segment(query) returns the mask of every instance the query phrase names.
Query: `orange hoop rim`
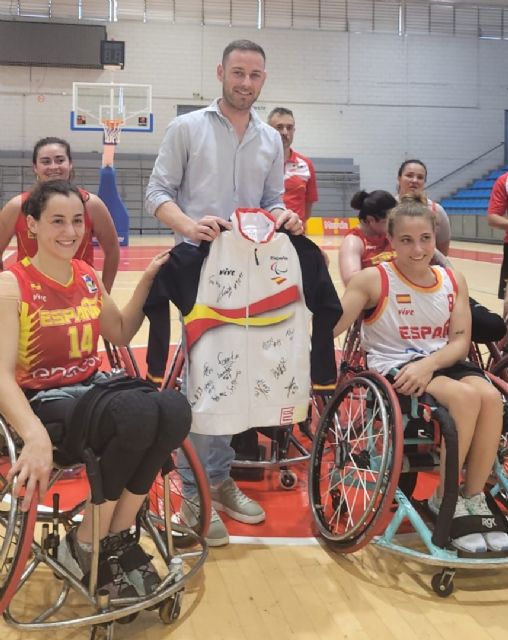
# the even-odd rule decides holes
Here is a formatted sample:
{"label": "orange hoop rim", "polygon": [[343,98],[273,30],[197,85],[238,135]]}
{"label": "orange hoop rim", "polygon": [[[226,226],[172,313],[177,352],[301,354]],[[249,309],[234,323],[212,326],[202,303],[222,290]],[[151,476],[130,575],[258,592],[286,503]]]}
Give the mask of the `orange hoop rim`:
{"label": "orange hoop rim", "polygon": [[121,128],[121,126],[126,122],[122,119],[105,119],[101,121],[101,122],[104,128],[113,129]]}

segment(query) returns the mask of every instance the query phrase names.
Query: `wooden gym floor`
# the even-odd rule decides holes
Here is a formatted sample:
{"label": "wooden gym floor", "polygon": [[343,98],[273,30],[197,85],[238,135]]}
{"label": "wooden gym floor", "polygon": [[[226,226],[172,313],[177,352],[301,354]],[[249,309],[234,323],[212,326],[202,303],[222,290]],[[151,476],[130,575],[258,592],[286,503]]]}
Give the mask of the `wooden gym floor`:
{"label": "wooden gym floor", "polygon": [[[236,536],[228,547],[211,550],[203,571],[187,589],[181,616],[171,627],[163,626],[155,612],[144,612],[130,625],[115,625],[115,638],[132,640],[251,640],[263,638],[277,640],[425,640],[444,639],[505,640],[508,623],[508,571],[457,571],[454,593],[447,599],[439,599],[430,588],[430,578],[437,571],[429,566],[401,560],[371,545],[354,555],[344,556],[334,554],[303,530],[287,527],[277,535],[270,531],[268,539],[259,536],[254,526],[250,535]],[[501,312],[501,304],[495,296],[503,247],[453,242],[451,254],[454,267],[466,276],[472,296],[493,310]],[[122,266],[112,293],[119,304],[126,300],[149,255],[172,240],[165,237],[133,238],[129,249],[122,249]],[[293,500],[291,510],[283,515],[285,520],[310,522],[303,469],[299,474],[299,502],[278,490],[276,480],[265,482],[260,490],[252,483],[252,491],[269,507],[271,501]],[[55,633],[21,634],[0,621],[0,639],[17,640],[28,637],[43,640],[84,639],[90,637],[87,629]],[[340,294],[343,289],[338,277],[337,260],[340,237],[313,238],[329,255],[331,272]],[[144,325],[133,342],[140,354],[146,342],[147,329]],[[44,586],[38,583],[25,590],[27,601],[38,598]],[[179,323],[172,322],[172,342],[179,340]],[[267,515],[275,520],[281,507],[273,504]]]}

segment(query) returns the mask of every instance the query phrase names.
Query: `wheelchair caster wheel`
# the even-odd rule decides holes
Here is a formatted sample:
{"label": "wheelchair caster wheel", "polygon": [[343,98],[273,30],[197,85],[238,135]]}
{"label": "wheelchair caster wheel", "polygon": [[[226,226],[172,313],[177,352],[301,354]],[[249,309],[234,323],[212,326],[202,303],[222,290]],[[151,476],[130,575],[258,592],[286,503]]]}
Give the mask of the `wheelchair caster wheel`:
{"label": "wheelchair caster wheel", "polygon": [[181,610],[181,606],[183,594],[183,590],[182,590],[161,603],[159,610],[159,616],[161,620],[165,624],[170,624],[177,620],[180,614]]}
{"label": "wheelchair caster wheel", "polygon": [[96,625],[91,627],[90,640],[113,640],[113,623],[109,623],[104,625]]}
{"label": "wheelchair caster wheel", "polygon": [[445,570],[440,573],[433,576],[431,580],[431,584],[432,588],[437,595],[442,598],[448,597],[452,593],[454,589],[454,584],[453,579],[455,571]]}
{"label": "wheelchair caster wheel", "polygon": [[297,476],[294,472],[290,471],[281,471],[279,480],[280,482],[280,486],[284,489],[288,490],[293,489],[296,485],[298,480]]}

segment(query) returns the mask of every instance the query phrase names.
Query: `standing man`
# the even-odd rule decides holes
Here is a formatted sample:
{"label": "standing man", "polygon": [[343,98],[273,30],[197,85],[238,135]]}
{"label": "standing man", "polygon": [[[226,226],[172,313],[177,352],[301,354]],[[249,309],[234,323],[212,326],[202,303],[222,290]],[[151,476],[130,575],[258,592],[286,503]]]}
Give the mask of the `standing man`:
{"label": "standing man", "polygon": [[282,141],[284,153],[285,178],[284,183],[284,201],[286,208],[295,211],[299,216],[303,223],[311,216],[312,206],[318,199],[318,193],[314,167],[310,159],[294,151],[291,147],[293,141],[295,129],[295,122],[292,110],[282,107],[277,107],[270,112],[268,119],[268,124],[278,131]]}
{"label": "standing man", "polygon": [[503,260],[500,273],[498,292],[498,298],[504,300],[503,316],[506,318],[508,311],[508,304],[506,283],[508,279],[508,181],[508,172],[503,174],[496,180],[491,193],[488,209],[488,222],[489,226],[499,229],[505,232],[503,251]]}
{"label": "standing man", "polygon": [[[282,200],[283,186],[283,153],[280,138],[273,129],[261,121],[253,107],[266,79],[265,54],[260,46],[248,40],[238,40],[229,44],[224,50],[221,64],[217,68],[217,76],[222,85],[222,96],[206,108],[175,118],[167,128],[147,189],[146,210],[175,232],[177,242],[184,241],[198,244],[202,241],[213,241],[223,228],[230,229],[229,217],[239,207],[261,207],[272,212],[277,218],[277,229],[282,227],[294,234],[303,234],[303,223],[294,212],[285,210]],[[191,434],[192,440],[209,478],[214,507],[239,521],[254,524],[264,521],[266,515],[260,505],[246,496],[229,476],[235,450],[230,446],[231,436]],[[207,539],[211,546],[227,544],[229,540],[226,528],[216,511],[212,508],[212,517]]]}

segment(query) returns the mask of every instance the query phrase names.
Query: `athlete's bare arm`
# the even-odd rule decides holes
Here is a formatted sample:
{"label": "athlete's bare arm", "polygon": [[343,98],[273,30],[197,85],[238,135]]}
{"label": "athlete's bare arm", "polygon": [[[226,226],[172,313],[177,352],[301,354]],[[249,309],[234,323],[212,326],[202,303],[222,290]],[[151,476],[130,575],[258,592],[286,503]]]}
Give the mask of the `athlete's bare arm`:
{"label": "athlete's bare arm", "polygon": [[508,219],[507,215],[501,215],[488,213],[487,219],[489,226],[505,231],[508,231]]}
{"label": "athlete's bare arm", "polygon": [[362,270],[362,259],[364,248],[362,240],[357,236],[350,234],[345,237],[339,249],[339,269],[342,280],[345,286],[347,286],[353,275]]}
{"label": "athlete's bare arm", "polygon": [[435,202],[436,226],[436,250],[445,256],[448,256],[451,237],[451,229],[449,217],[443,207]]}
{"label": "athlete's bare arm", "polygon": [[3,254],[15,234],[15,227],[18,215],[21,215],[21,195],[18,195],[7,202],[0,213],[0,269],[3,269]]}
{"label": "athlete's bare arm", "polygon": [[352,277],[341,300],[341,304],[343,313],[339,321],[334,328],[334,336],[336,337],[349,328],[357,319],[361,314],[364,309],[375,308],[381,294],[381,280],[379,272],[376,268],[371,267],[360,271]]}
{"label": "athlete's bare arm", "polygon": [[0,273],[0,316],[2,320],[2,329],[0,333],[0,378],[3,382],[0,386],[0,412],[6,420],[22,439],[24,444],[21,452],[16,462],[8,472],[7,478],[10,483],[17,475],[17,482],[12,494],[18,496],[22,487],[26,484],[25,496],[22,502],[22,509],[27,510],[34,492],[38,484],[41,497],[45,494],[52,466],[53,455],[51,442],[45,428],[33,412],[23,392],[16,382],[15,374],[19,335],[19,310],[20,292],[15,276],[8,272]]}
{"label": "athlete's bare arm", "polygon": [[155,256],[145,270],[134,291],[131,298],[122,310],[119,310],[115,303],[106,291],[101,281],[101,286],[103,297],[103,304],[100,317],[100,333],[108,341],[116,345],[127,345],[139,329],[144,318],[143,307],[156,274],[160,268],[169,259],[169,253],[166,251]]}
{"label": "athlete's bare arm", "polygon": [[93,227],[93,232],[99,243],[104,254],[104,261],[102,273],[102,280],[107,291],[110,292],[118,269],[120,255],[118,238],[112,218],[109,211],[101,199],[94,194],[90,194],[89,199],[86,204],[86,209],[90,216]]}

